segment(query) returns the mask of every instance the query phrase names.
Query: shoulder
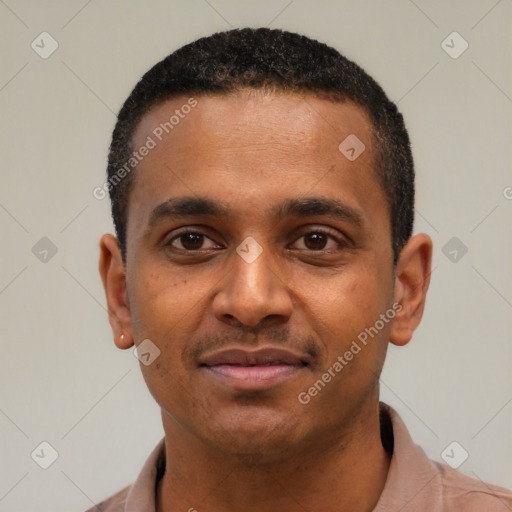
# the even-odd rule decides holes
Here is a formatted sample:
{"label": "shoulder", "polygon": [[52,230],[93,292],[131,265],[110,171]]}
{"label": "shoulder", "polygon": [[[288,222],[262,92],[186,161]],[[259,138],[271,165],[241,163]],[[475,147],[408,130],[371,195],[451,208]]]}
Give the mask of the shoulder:
{"label": "shoulder", "polygon": [[388,449],[392,454],[390,467],[386,484],[376,509],[380,512],[396,510],[420,512],[445,511],[481,512],[485,511],[508,512],[512,511],[512,491],[484,482],[475,473],[473,478],[447,465],[429,459],[422,448],[414,443],[405,425],[397,413],[389,406],[381,403],[381,435],[385,438]]}
{"label": "shoulder", "polygon": [[442,490],[443,501],[446,506],[457,506],[457,509],[463,510],[469,512],[487,510],[492,510],[498,512],[502,510],[504,512],[512,509],[512,491],[484,482],[477,478],[472,478],[448,466],[437,462],[433,462],[439,473]]}
{"label": "shoulder", "polygon": [[126,499],[131,486],[127,486],[110,497],[88,509],[84,512],[124,512]]}

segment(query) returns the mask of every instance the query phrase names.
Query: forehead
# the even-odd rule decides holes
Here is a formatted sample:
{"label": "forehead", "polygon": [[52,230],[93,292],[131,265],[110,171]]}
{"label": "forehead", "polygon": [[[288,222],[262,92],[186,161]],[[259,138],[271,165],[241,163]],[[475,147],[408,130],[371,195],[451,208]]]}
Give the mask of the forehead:
{"label": "forehead", "polygon": [[373,170],[374,154],[372,125],[364,109],[351,102],[336,102],[309,95],[282,93],[267,93],[258,90],[222,95],[205,95],[177,97],[154,106],[140,122],[133,139],[134,151],[149,144],[152,148],[136,167],[129,210],[141,203],[146,205],[142,212],[139,208],[136,223],[148,222],[149,209],[171,197],[198,195],[221,199],[226,204],[238,202],[238,206],[268,206],[273,199],[283,201],[291,197],[318,196],[341,196],[348,205],[364,207],[364,203],[375,203],[376,196],[382,195]]}
{"label": "forehead", "polygon": [[278,142],[284,146],[297,150],[323,146],[337,150],[340,143],[349,135],[353,134],[365,140],[367,148],[372,138],[372,126],[366,111],[361,107],[350,101],[333,101],[319,98],[312,94],[300,94],[246,89],[236,93],[217,95],[181,96],[160,103],[151,108],[139,123],[134,135],[134,149],[142,145],[149,135],[161,146],[180,145],[184,142],[211,146],[211,149],[218,150],[232,143],[236,145],[242,142],[248,147],[252,137],[259,142]]}

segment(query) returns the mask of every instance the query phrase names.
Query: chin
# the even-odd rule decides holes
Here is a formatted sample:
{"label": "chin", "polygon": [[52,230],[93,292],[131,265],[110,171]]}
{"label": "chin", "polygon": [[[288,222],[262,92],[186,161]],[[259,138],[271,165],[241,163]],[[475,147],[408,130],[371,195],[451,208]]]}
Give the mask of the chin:
{"label": "chin", "polygon": [[258,465],[272,463],[285,458],[291,453],[295,452],[301,440],[304,426],[297,422],[297,417],[290,414],[280,414],[275,411],[247,405],[242,411],[231,412],[231,414],[216,415],[215,421],[209,421],[209,431],[202,433],[210,444],[225,454],[238,459],[245,464],[252,465]]}

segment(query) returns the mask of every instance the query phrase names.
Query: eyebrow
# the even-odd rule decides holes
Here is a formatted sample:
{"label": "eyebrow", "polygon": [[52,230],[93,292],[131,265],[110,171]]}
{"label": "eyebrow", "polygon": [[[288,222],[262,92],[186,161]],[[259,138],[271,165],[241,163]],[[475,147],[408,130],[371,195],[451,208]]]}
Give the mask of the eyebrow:
{"label": "eyebrow", "polygon": [[[306,197],[299,199],[289,199],[275,209],[274,213],[278,219],[289,217],[328,216],[360,226],[363,222],[363,216],[359,211],[337,199],[321,197]],[[182,197],[180,198],[170,198],[154,208],[150,215],[148,224],[150,228],[165,218],[174,218],[200,216],[210,216],[224,219],[229,217],[229,208],[224,204],[205,197]]]}
{"label": "eyebrow", "polygon": [[363,225],[363,216],[361,212],[340,200],[336,199],[321,197],[307,197],[299,199],[290,199],[284,202],[278,209],[277,214],[278,218],[282,218],[292,216],[300,217],[315,216],[320,216],[320,215],[332,217],[343,221],[347,221],[359,226]]}
{"label": "eyebrow", "polygon": [[151,228],[159,221],[164,218],[173,218],[197,216],[203,215],[212,216],[225,219],[228,215],[228,209],[225,205],[207,198],[197,197],[183,197],[181,198],[170,198],[153,209],[148,223]]}

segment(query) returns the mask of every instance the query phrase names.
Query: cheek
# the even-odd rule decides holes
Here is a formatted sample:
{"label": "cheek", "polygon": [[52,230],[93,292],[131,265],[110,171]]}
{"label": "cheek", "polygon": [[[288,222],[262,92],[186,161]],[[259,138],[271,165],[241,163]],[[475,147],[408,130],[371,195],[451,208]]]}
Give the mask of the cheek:
{"label": "cheek", "polygon": [[133,334],[137,344],[146,339],[151,340],[160,351],[158,357],[148,365],[140,363],[141,372],[148,388],[154,399],[168,411],[183,410],[190,401],[190,390],[189,376],[181,358],[187,342],[193,335],[193,330],[198,324],[200,317],[201,299],[204,295],[204,291],[194,286],[194,280],[182,275],[173,275],[168,272],[152,272],[146,273],[144,278],[134,282],[132,287],[133,299],[130,303]]}
{"label": "cheek", "polygon": [[[365,330],[373,326],[379,319],[381,314],[385,313],[390,306],[389,300],[392,290],[391,282],[384,282],[378,277],[376,272],[368,269],[361,272],[342,273],[327,280],[322,280],[322,285],[316,288],[310,286],[306,301],[309,306],[310,316],[308,320],[319,335],[330,360],[335,360],[339,355],[343,355],[355,339],[364,339]],[[370,339],[386,339],[389,333],[390,322],[383,326],[379,323],[379,333]],[[374,352],[373,348],[368,343],[366,352]]]}
{"label": "cheek", "polygon": [[[378,273],[368,271],[351,275],[347,272],[342,276],[324,281],[321,293],[311,294],[308,300],[311,306],[308,321],[312,329],[316,331],[319,341],[323,345],[324,355],[321,366],[316,368],[308,384],[304,388],[302,397],[310,400],[312,411],[323,416],[326,425],[335,423],[340,417],[352,414],[363,401],[375,391],[384,361],[391,323],[390,316],[387,323],[379,319],[390,307],[389,300],[391,281],[383,282],[378,277]],[[329,415],[325,415],[326,410],[330,411]]]}
{"label": "cheek", "polygon": [[199,299],[194,292],[197,288],[191,285],[187,276],[170,274],[169,271],[157,270],[145,274],[141,272],[141,278],[134,280],[133,285],[130,289],[130,305],[133,333],[136,340],[148,338],[156,341],[165,342],[168,336],[175,337],[178,330],[181,331],[183,320],[191,309],[193,314],[193,304],[197,303]]}
{"label": "cheek", "polygon": [[190,340],[195,338],[203,325],[208,301],[208,295],[212,285],[207,275],[189,272],[185,269],[172,272],[167,265],[162,265],[163,268],[157,268],[145,273],[141,271],[130,287],[130,306],[133,334],[137,343],[148,338],[159,348],[160,354],[157,360],[160,365],[141,367],[146,377],[166,379],[172,377],[182,382],[187,377],[183,359],[183,354]]}

